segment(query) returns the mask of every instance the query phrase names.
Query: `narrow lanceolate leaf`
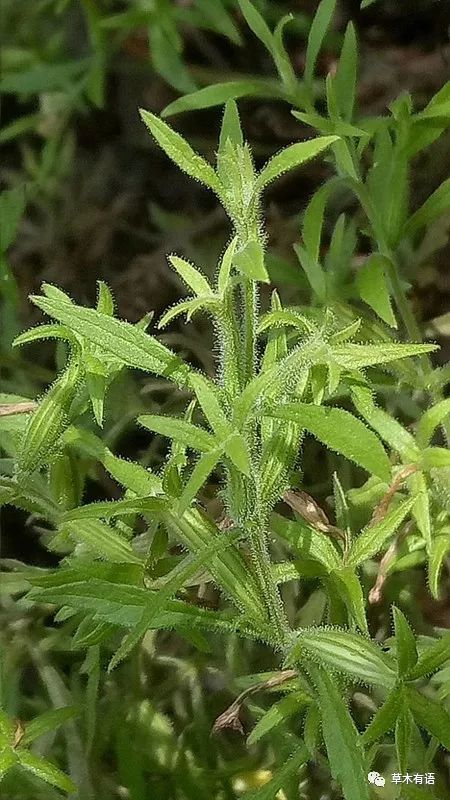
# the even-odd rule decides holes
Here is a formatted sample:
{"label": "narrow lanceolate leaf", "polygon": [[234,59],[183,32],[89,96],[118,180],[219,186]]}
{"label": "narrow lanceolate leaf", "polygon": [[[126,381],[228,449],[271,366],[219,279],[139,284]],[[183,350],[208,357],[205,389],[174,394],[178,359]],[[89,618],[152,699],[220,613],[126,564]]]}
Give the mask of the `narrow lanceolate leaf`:
{"label": "narrow lanceolate leaf", "polygon": [[396,685],[390,692],[386,700],[375,713],[366,729],[362,735],[362,742],[366,747],[379,739],[386,733],[394,729],[395,723],[404,703],[401,687]]}
{"label": "narrow lanceolate leaf", "polygon": [[399,771],[402,773],[406,772],[409,760],[412,733],[412,729],[414,722],[412,715],[406,703],[405,703],[400,712],[396,721],[395,728],[395,742]]}
{"label": "narrow lanceolate leaf", "polygon": [[309,628],[297,631],[297,640],[286,661],[289,666],[294,665],[297,661],[306,662],[310,659],[326,668],[351,677],[353,681],[371,685],[388,686],[395,681],[395,671],[389,660],[378,645],[362,635],[342,629]]}
{"label": "narrow lanceolate leaf", "polygon": [[404,235],[413,235],[423,227],[428,225],[444,214],[450,207],[450,179],[446,179],[438,188],[412,216],[408,220],[404,228]]}
{"label": "narrow lanceolate leaf", "polygon": [[250,475],[251,466],[249,452],[244,437],[237,432],[233,432],[223,443],[223,447],[226,454],[240,472],[247,476]]}
{"label": "narrow lanceolate leaf", "polygon": [[420,448],[426,448],[430,443],[437,427],[443,423],[450,414],[450,397],[434,405],[424,413],[419,422],[417,428],[417,443]]}
{"label": "narrow lanceolate leaf", "polygon": [[270,279],[264,263],[264,251],[261,243],[254,241],[249,241],[241,251],[235,253],[233,260],[234,263],[242,273],[251,279],[268,283]]}
{"label": "narrow lanceolate leaf", "polygon": [[40,715],[29,722],[25,724],[25,731],[21,741],[21,746],[26,746],[41,736],[61,726],[66,721],[76,716],[79,712],[75,706],[53,709]]}
{"label": "narrow lanceolate leaf", "polygon": [[178,98],[167,106],[162,112],[162,116],[166,117],[186,111],[208,108],[221,105],[229,101],[238,99],[242,97],[268,97],[272,98],[281,94],[278,82],[270,80],[256,79],[242,79],[213,84]]}
{"label": "narrow lanceolate leaf", "polygon": [[[299,770],[302,765],[306,764],[309,759],[309,754],[307,749],[302,741],[287,759],[284,756],[282,766],[276,769],[270,781],[261,787],[253,791],[246,792],[244,796],[245,800],[275,800],[283,796],[279,793],[298,775]],[[360,799],[365,800],[365,798]]]}
{"label": "narrow lanceolate leaf", "polygon": [[373,525],[368,526],[353,543],[347,558],[347,564],[357,566],[368,559],[380,552],[387,540],[393,536],[408,514],[416,501],[415,497],[404,499],[397,507],[392,510],[379,522]]}
{"label": "narrow lanceolate leaf", "polygon": [[134,553],[130,543],[119,532],[97,519],[86,520],[63,524],[62,528],[62,532],[67,532],[73,541],[84,543],[94,554],[111,562],[124,563],[141,563],[141,559]]}
{"label": "narrow lanceolate leaf", "polygon": [[217,443],[213,436],[206,431],[185,420],[171,417],[165,417],[157,415],[143,415],[138,418],[138,423],[149,430],[171,439],[184,445],[200,452],[207,452],[213,448]]}
{"label": "narrow lanceolate leaf", "polygon": [[273,704],[257,723],[247,739],[247,745],[251,746],[257,742],[264,736],[268,734],[273,728],[279,725],[300,711],[307,705],[310,700],[304,693],[294,692],[278,702]]}
{"label": "narrow lanceolate leaf", "polygon": [[350,22],[346,29],[343,46],[339,60],[335,80],[335,89],[336,97],[340,113],[344,119],[349,121],[352,119],[355,100],[358,55],[355,29],[354,24]]}
{"label": "narrow lanceolate leaf", "polygon": [[415,637],[406,618],[402,612],[394,606],[393,612],[394,616],[395,635],[397,652],[398,673],[401,678],[410,672],[416,664],[418,656]]}
{"label": "narrow lanceolate leaf", "polygon": [[388,457],[376,435],[365,426],[361,421],[345,410],[336,408],[316,406],[302,403],[284,404],[265,413],[272,417],[290,420],[297,423],[306,429],[330,449],[335,451],[348,458],[371,473],[376,475],[384,480],[390,480],[390,465]]}
{"label": "narrow lanceolate leaf", "polygon": [[408,677],[413,680],[427,676],[438,670],[444,664],[450,660],[450,635],[446,634],[441,639],[437,640],[424,651],[420,656],[415,666],[411,671]]}
{"label": "narrow lanceolate leaf", "polygon": [[200,296],[212,294],[212,290],[207,280],[197,268],[184,259],[177,256],[169,256],[169,261],[185,283],[193,290],[196,295]]}
{"label": "narrow lanceolate leaf", "polygon": [[298,522],[290,521],[281,515],[273,514],[270,520],[270,530],[287,540],[297,553],[304,559],[312,559],[322,564],[326,571],[330,572],[341,567],[341,559],[337,550],[330,539],[322,532],[314,529],[303,522]]}
{"label": "narrow lanceolate leaf", "polygon": [[33,302],[46,313],[68,326],[75,333],[80,334],[106,354],[112,354],[121,360],[125,365],[164,376],[181,384],[186,385],[190,371],[189,367],[182,360],[154,338],[138,328],[128,323],[100,313],[93,309],[73,305],[57,300],[39,297],[33,297]]}
{"label": "narrow lanceolate leaf", "polygon": [[387,274],[386,261],[385,257],[379,254],[374,254],[365,262],[358,272],[356,278],[356,283],[360,297],[366,304],[370,306],[381,319],[392,327],[397,328],[397,324],[391,303],[387,279]]}
{"label": "narrow lanceolate leaf", "polygon": [[203,454],[195,466],[191,475],[184,489],[178,504],[178,512],[181,516],[187,510],[201,488],[206,482],[209,476],[216,466],[223,452],[221,446]]}
{"label": "narrow lanceolate leaf", "polygon": [[258,332],[261,333],[269,328],[286,327],[294,327],[306,333],[315,333],[317,329],[315,325],[303,315],[288,309],[282,309],[269,312],[263,316],[258,327]]}
{"label": "narrow lanceolate leaf", "polygon": [[304,79],[307,84],[311,84],[314,75],[314,71],[317,60],[322,44],[324,38],[330,25],[335,10],[336,0],[322,0],[319,5],[315,14],[312,25],[309,33],[304,76]]}
{"label": "narrow lanceolate leaf", "polygon": [[400,454],[404,460],[411,461],[415,461],[419,455],[419,451],[417,447],[413,436],[398,421],[383,410],[375,405],[372,393],[368,386],[352,386],[351,391],[353,401],[357,410],[367,421],[383,440],[387,442],[390,446]]}
{"label": "narrow lanceolate leaf", "polygon": [[360,581],[352,568],[344,567],[333,572],[330,576],[329,581],[333,587],[341,597],[348,611],[350,618],[359,628],[364,634],[369,634],[365,612],[365,602]]}
{"label": "narrow lanceolate leaf", "polygon": [[183,137],[151,112],[140,109],[140,114],[143,121],[147,126],[155,139],[172,161],[191,177],[211,188],[216,194],[220,194],[221,186],[218,178],[213,168],[199,155],[193,150]]}
{"label": "narrow lanceolate leaf", "polygon": [[218,279],[217,287],[220,294],[223,295],[228,285],[231,273],[233,261],[238,239],[234,237],[226,249],[221,261]]}
{"label": "narrow lanceolate leaf", "polygon": [[264,45],[271,54],[273,50],[273,35],[263,17],[250,1],[251,0],[238,0],[241,11],[249,27]]}
{"label": "narrow lanceolate leaf", "polygon": [[333,358],[343,367],[350,369],[360,369],[367,366],[371,366],[388,363],[397,360],[408,357],[416,356],[435,351],[438,347],[436,345],[418,344],[397,344],[393,343],[373,344],[358,344],[348,343],[344,345],[336,346],[332,347]]}
{"label": "narrow lanceolate leaf", "polygon": [[405,693],[408,705],[418,725],[430,733],[448,750],[450,750],[450,715],[446,709],[440,704],[425,696],[412,687],[405,687]]}
{"label": "narrow lanceolate leaf", "polygon": [[439,535],[434,538],[432,542],[429,557],[429,584],[432,595],[435,599],[439,599],[439,581],[444,559],[450,551],[450,532],[448,533]]}
{"label": "narrow lanceolate leaf", "polygon": [[218,399],[217,387],[209,380],[203,376],[198,374],[193,374],[190,378],[190,384],[194,391],[198,401],[207,420],[217,435],[221,438],[225,438],[231,431],[231,426],[227,419]]}
{"label": "narrow lanceolate leaf", "polygon": [[37,777],[56,787],[64,792],[71,793],[76,791],[76,787],[69,777],[62,772],[50,762],[26,750],[21,750],[17,753],[18,761],[22,767]]}
{"label": "narrow lanceolate leaf", "polygon": [[326,136],[303,142],[298,142],[285,148],[274,156],[261,171],[256,182],[257,189],[261,190],[271,182],[286,172],[300,166],[315,157],[340,138],[336,136]]}
{"label": "narrow lanceolate leaf", "polygon": [[332,775],[341,785],[345,800],[369,800],[369,788],[364,753],[361,743],[361,739],[339,689],[324,668],[316,667],[310,671],[317,690],[322,721],[322,729]]}

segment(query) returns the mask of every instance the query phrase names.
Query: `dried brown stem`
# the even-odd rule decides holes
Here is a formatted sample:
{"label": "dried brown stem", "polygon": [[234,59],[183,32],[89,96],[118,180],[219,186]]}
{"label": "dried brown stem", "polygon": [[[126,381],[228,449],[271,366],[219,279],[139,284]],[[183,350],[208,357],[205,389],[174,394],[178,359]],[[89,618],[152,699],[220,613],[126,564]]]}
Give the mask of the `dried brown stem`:
{"label": "dried brown stem", "polygon": [[212,729],[212,733],[217,733],[222,730],[227,728],[235,730],[239,732],[243,735],[244,731],[240,717],[240,713],[243,702],[248,697],[258,692],[276,688],[297,677],[299,673],[295,670],[285,670],[278,673],[274,676],[266,681],[262,682],[243,691],[233,702],[216,720]]}
{"label": "dried brown stem", "polygon": [[15,415],[33,412],[38,408],[38,404],[33,401],[28,402],[10,404],[0,405],[0,417],[5,416]]}

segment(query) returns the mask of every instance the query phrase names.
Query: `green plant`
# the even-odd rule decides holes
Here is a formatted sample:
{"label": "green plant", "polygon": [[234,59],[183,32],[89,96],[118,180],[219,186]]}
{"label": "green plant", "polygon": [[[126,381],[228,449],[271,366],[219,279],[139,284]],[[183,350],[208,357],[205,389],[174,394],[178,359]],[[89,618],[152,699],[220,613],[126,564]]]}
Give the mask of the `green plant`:
{"label": "green plant", "polygon": [[[140,115],[158,144],[182,170],[217,194],[233,228],[213,281],[187,260],[171,254],[170,264],[188,287],[189,297],[168,310],[157,323],[160,330],[179,315],[206,314],[213,323],[217,345],[216,374],[206,375],[147,332],[150,317],[133,326],[116,318],[110,289],[100,282],[96,310],[79,306],[53,285],[32,301],[54,320],[18,336],[16,346],[52,337],[62,342],[67,356],[58,378],[35,407],[27,397],[1,395],[0,424],[3,451],[0,502],[18,507],[38,521],[43,543],[62,559],[58,569],[21,568],[7,573],[32,609],[48,603],[59,608],[57,619],[74,650],[87,650],[89,714],[94,713],[100,678],[100,652],[111,654],[108,672],[135,660],[140,642],[169,629],[203,652],[216,638],[262,643],[272,654],[274,670],[248,678],[239,697],[216,720],[214,730],[243,729],[240,713],[246,705],[258,719],[246,742],[249,749],[271,740],[277,755],[270,782],[244,795],[253,800],[311,797],[319,785],[330,797],[363,800],[374,796],[366,774],[387,764],[394,773],[439,771],[436,787],[394,786],[391,798],[444,797],[445,781],[438,748],[450,749],[449,677],[450,641],[445,631],[425,629],[417,614],[408,569],[427,564],[431,593],[438,597],[445,556],[450,550],[448,444],[450,401],[444,398],[449,368],[434,369],[430,356],[436,345],[422,343],[420,327],[411,310],[403,268],[419,266],[421,232],[449,207],[448,180],[415,213],[410,211],[409,178],[413,156],[448,126],[448,85],[420,113],[413,113],[409,97],[399,98],[384,119],[354,119],[357,50],[353,27],[348,27],[336,76],[327,78],[327,117],[316,113],[312,88],[315,62],[335,4],[323,0],[311,29],[304,82],[297,82],[281,44],[282,25],[273,35],[250,2],[240,0],[246,19],[275,59],[287,97],[304,109],[296,114],[322,135],[287,147],[256,171],[233,98],[226,101],[215,168],[160,118],[144,110]],[[262,204],[264,189],[283,174],[322,154],[337,173],[313,195],[302,218],[301,239],[295,250],[310,287],[307,303],[288,307],[274,291],[267,309],[265,286],[269,281]],[[139,414],[138,425],[170,444],[159,472],[115,454],[102,430],[108,394],[127,367],[164,378],[185,405],[183,415]],[[213,784],[196,783],[196,753],[182,760],[165,717],[156,724],[176,764],[173,797],[236,797],[237,787],[222,776]],[[326,479],[332,493],[333,523],[305,488],[311,449],[331,454]],[[356,198],[360,206],[353,219],[338,217],[326,256],[321,251],[326,203],[338,189]],[[83,503],[83,490],[98,463],[124,491],[122,498]],[[123,735],[120,741],[121,769],[133,798],[146,798],[144,769],[127,770],[123,762],[132,757]],[[126,721],[145,735],[154,735],[152,711],[141,703]],[[4,720],[4,771],[25,756],[10,747],[14,728]],[[314,586],[303,608],[298,608],[288,588],[299,583]],[[355,272],[353,255],[362,236],[372,244],[362,266]],[[256,692],[284,692],[267,710],[252,702]],[[220,594],[216,610],[202,605],[203,589],[214,584]],[[375,640],[373,607],[384,598],[387,614]],[[167,759],[158,752],[156,769],[167,779]],[[414,421],[411,432],[395,418],[397,410]],[[193,108],[207,94],[197,95],[178,104]],[[305,773],[307,763],[320,772],[312,778]],[[87,725],[92,746],[92,715]]]}

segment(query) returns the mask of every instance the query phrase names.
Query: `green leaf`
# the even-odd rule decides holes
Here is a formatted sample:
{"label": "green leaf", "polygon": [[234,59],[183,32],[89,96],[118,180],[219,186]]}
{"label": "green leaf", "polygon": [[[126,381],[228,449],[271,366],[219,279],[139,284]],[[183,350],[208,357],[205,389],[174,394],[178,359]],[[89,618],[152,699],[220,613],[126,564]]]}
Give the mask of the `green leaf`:
{"label": "green leaf", "polygon": [[20,743],[21,746],[25,746],[31,743],[36,739],[50,731],[60,727],[66,721],[78,715],[80,711],[74,706],[53,709],[38,716],[25,724],[25,731]]}
{"label": "green leaf", "polygon": [[367,638],[357,633],[341,629],[311,628],[297,630],[297,640],[290,652],[286,664],[293,665],[298,661],[304,662],[311,659],[325,668],[351,677],[353,681],[376,686],[390,686],[395,680],[395,672],[388,659],[379,646]]}
{"label": "green leaf", "polygon": [[112,318],[93,309],[77,306],[58,300],[32,296],[32,301],[46,313],[69,327],[75,333],[80,334],[99,347],[100,351],[116,356],[126,365],[169,378],[186,386],[190,369],[182,360],[154,338],[129,323]]}
{"label": "green leaf", "polygon": [[441,704],[434,701],[428,696],[426,697],[411,687],[405,687],[405,693],[409,707],[418,725],[430,733],[448,750],[450,750],[450,714]]}
{"label": "green leaf", "polygon": [[366,729],[362,735],[362,741],[365,746],[368,746],[380,738],[386,733],[393,730],[398,716],[402,709],[405,701],[400,687],[397,684],[390,692],[386,700],[375,713]]}
{"label": "green leaf", "polygon": [[139,424],[151,431],[174,440],[184,445],[200,452],[207,452],[214,448],[217,444],[216,440],[205,430],[194,425],[186,420],[156,415],[141,415],[137,420]]}
{"label": "green leaf", "polygon": [[6,191],[0,192],[0,252],[5,254],[10,246],[14,241],[16,237],[21,218],[24,212],[26,204],[25,193],[24,187],[19,187]]}
{"label": "green leaf", "polygon": [[302,710],[309,701],[309,699],[304,693],[294,692],[271,706],[264,714],[254,727],[247,739],[247,745],[250,746],[258,742],[264,736],[271,732],[274,728]]}
{"label": "green leaf", "polygon": [[411,497],[404,500],[395,508],[390,510],[382,520],[373,525],[367,526],[360,535],[353,543],[347,558],[347,564],[354,567],[359,565],[381,551],[387,539],[394,535],[397,530],[411,510],[416,501],[416,497]]}
{"label": "green leaf", "polygon": [[415,235],[420,229],[429,225],[445,213],[450,207],[450,177],[440,185],[436,190],[425,202],[409,219],[404,226],[403,235],[408,236]]}
{"label": "green leaf", "polygon": [[423,414],[418,424],[416,437],[419,448],[426,448],[431,442],[435,429],[444,422],[446,418],[450,415],[450,397],[434,405]]}
{"label": "green leaf", "polygon": [[341,691],[324,669],[317,667],[312,671],[312,677],[317,690],[322,721],[322,728],[332,776],[341,784],[345,800],[369,800],[369,785],[367,781],[367,771],[360,737],[350,714],[341,695]]}
{"label": "green leaf", "polygon": [[196,496],[201,487],[205,484],[209,476],[216,466],[219,461],[223,451],[220,446],[202,455],[195,466],[193,471],[183,491],[178,503],[178,512],[181,516],[188,509],[192,501]]}
{"label": "green leaf", "polygon": [[308,204],[303,217],[302,228],[302,237],[308,254],[313,265],[318,263],[325,208],[329,198],[336,187],[337,179],[335,178],[330,180],[317,190]]}
{"label": "green leaf", "polygon": [[420,467],[427,472],[434,469],[444,469],[450,467],[450,452],[448,449],[439,447],[427,447],[422,452],[420,460]]}
{"label": "green leaf", "polygon": [[351,388],[352,399],[358,412],[362,415],[378,434],[383,439],[395,450],[399,453],[406,462],[416,461],[419,455],[419,451],[416,445],[414,438],[397,420],[375,405],[371,389],[367,386],[361,386],[353,385]]}
{"label": "green leaf", "polygon": [[[124,563],[141,563],[141,559],[133,550],[130,543],[117,531],[97,519],[77,519],[77,522],[62,522],[61,533],[67,533],[74,541],[84,543],[96,555],[111,562]],[[72,516],[76,515],[76,510],[69,512]],[[95,514],[95,505],[101,504],[93,504],[93,510]],[[97,513],[100,517],[100,508]],[[81,509],[87,507],[82,505]]]}
{"label": "green leaf", "polygon": [[221,261],[217,284],[219,293],[223,295],[228,285],[232,268],[236,246],[238,240],[235,236],[226,249]]}
{"label": "green leaf", "polygon": [[13,767],[17,764],[18,758],[17,754],[12,747],[7,746],[0,749],[0,781],[7,772]]}
{"label": "green leaf", "polygon": [[326,300],[327,289],[325,272],[322,267],[317,261],[313,261],[307,251],[299,244],[294,244],[293,247],[298,259],[312,289],[320,303],[324,304]]}
{"label": "green leaf", "polygon": [[112,294],[109,288],[105,282],[101,280],[97,282],[98,289],[97,310],[102,313],[113,316],[114,312],[114,299]]}
{"label": "green leaf", "polygon": [[432,644],[428,646],[426,650],[422,652],[415,666],[408,676],[409,680],[415,680],[431,674],[436,671],[445,663],[450,660],[450,635],[446,634],[441,638],[437,640]]}
{"label": "green leaf", "polygon": [[170,103],[162,112],[163,118],[186,111],[203,109],[213,107],[244,97],[265,97],[272,98],[281,94],[275,81],[260,79],[243,79],[216,83],[185,95]]}
{"label": "green leaf", "polygon": [[181,302],[170,308],[163,315],[159,321],[157,327],[160,329],[164,327],[173,319],[181,314],[185,313],[188,322],[198,311],[210,309],[213,313],[218,307],[218,298],[212,295],[195,298],[187,301]]}
{"label": "green leaf", "polygon": [[222,409],[217,396],[217,389],[214,383],[208,380],[204,376],[197,374],[190,375],[190,383],[195,393],[199,403],[206,418],[211,427],[221,440],[225,439],[232,433],[232,429]]}
{"label": "green leaf", "polygon": [[[174,23],[167,13],[163,18],[163,24],[158,24],[150,10],[149,41],[150,51],[154,68],[168,83],[180,92],[190,92],[197,88],[189,73],[182,57],[181,48],[177,40],[178,36]],[[145,19],[148,23],[148,11]],[[158,12],[162,10],[158,4]]]}
{"label": "green leaf", "polygon": [[242,273],[253,280],[269,283],[270,281],[264,262],[264,251],[260,242],[250,240],[245,246],[243,250],[236,252],[233,259],[234,263]]}
{"label": "green leaf", "polygon": [[212,295],[212,290],[207,280],[197,268],[184,259],[177,256],[169,256],[168,259],[171,264],[183,280],[194,292],[198,296],[208,296]]}
{"label": "green leaf", "polygon": [[257,332],[261,333],[269,328],[275,327],[290,326],[297,328],[308,333],[313,333],[317,331],[316,326],[306,317],[298,312],[287,309],[281,309],[266,313],[261,320],[258,326]]}
{"label": "green leaf", "polygon": [[355,101],[358,55],[356,35],[354,26],[351,21],[347,26],[334,83],[337,101],[340,112],[343,118],[349,121],[352,119]]}
{"label": "green leaf", "polygon": [[398,675],[401,678],[408,674],[413,668],[417,662],[418,656],[415,637],[404,614],[395,606],[393,608],[395,632],[397,654],[398,670]]}
{"label": "green leaf", "polygon": [[247,476],[250,476],[251,466],[250,457],[244,437],[237,432],[235,432],[223,442],[224,451],[240,472]]}
{"label": "green leaf", "polygon": [[431,544],[429,559],[429,584],[432,596],[436,599],[439,599],[439,580],[445,557],[450,551],[450,532],[445,534],[439,535],[434,538]]}
{"label": "green leaf", "polygon": [[270,530],[288,541],[291,546],[296,550],[303,559],[312,559],[319,562],[329,572],[341,567],[341,560],[338,551],[329,538],[322,532],[318,531],[301,521],[291,521],[277,514],[273,514],[270,519]]}
{"label": "green leaf", "polygon": [[387,342],[382,344],[357,344],[349,343],[339,346],[334,346],[332,350],[334,359],[343,367],[350,369],[360,369],[364,367],[387,363],[408,357],[422,355],[426,353],[433,352],[439,348],[435,345],[417,344],[396,344]]}
{"label": "green leaf", "polygon": [[[276,800],[280,796],[279,792],[292,781],[291,780],[296,777],[301,766],[305,764],[309,759],[309,755],[307,749],[302,742],[288,758],[284,757],[282,766],[277,770],[269,782],[257,790],[246,792],[243,796],[243,800]],[[365,800],[365,798],[360,798],[360,800]]]}
{"label": "green leaf", "polygon": [[221,186],[218,178],[214,170],[203,158],[193,151],[189,144],[176,132],[156,116],[150,112],[140,109],[140,116],[160,146],[170,158],[182,170],[192,177],[209,187],[219,196],[221,192]]}
{"label": "green leaf", "polygon": [[335,10],[336,0],[321,0],[314,17],[312,25],[309,33],[305,66],[304,79],[307,84],[311,85],[318,56],[324,39],[332,20]]}
{"label": "green leaf", "polygon": [[321,723],[319,707],[315,704],[312,704],[308,706],[305,717],[304,728],[304,737],[306,746],[312,759],[315,759],[317,750],[320,744],[321,732]]}
{"label": "green leaf", "polygon": [[341,597],[347,608],[350,617],[364,634],[369,634],[365,612],[365,602],[360,581],[352,568],[345,567],[335,571],[330,575],[329,580],[334,588]]}
{"label": "green leaf", "polygon": [[271,54],[273,53],[273,36],[264,19],[261,15],[249,0],[238,0],[241,11],[248,25],[253,32]]}
{"label": "green leaf", "polygon": [[401,709],[396,721],[395,730],[395,742],[399,771],[402,773],[406,772],[409,761],[410,749],[411,743],[413,718],[406,703]]}
{"label": "green leaf", "polygon": [[223,154],[228,139],[234,147],[243,147],[244,141],[237,104],[234,99],[229,99],[226,103],[220,132],[218,156],[218,161]]}
{"label": "green leaf", "polygon": [[393,328],[397,328],[397,324],[391,303],[387,280],[386,258],[379,254],[373,254],[357,272],[356,283],[361,299],[370,306],[381,319]]}
{"label": "green leaf", "polygon": [[285,148],[271,158],[259,174],[256,185],[258,190],[261,190],[271,182],[286,172],[300,166],[309,161],[339,139],[337,136],[325,136],[302,142],[295,143]]}
{"label": "green leaf", "polygon": [[32,95],[69,89],[69,87],[74,87],[78,81],[91,65],[90,59],[80,59],[80,60],[49,64],[44,64],[16,72],[6,73],[0,82],[0,92],[9,94]]}
{"label": "green leaf", "polygon": [[70,778],[62,772],[50,762],[26,750],[18,750],[17,755],[19,764],[25,769],[37,777],[56,787],[64,792],[71,793],[76,791],[76,787]]}
{"label": "green leaf", "polygon": [[431,546],[432,536],[432,526],[430,504],[430,500],[426,478],[422,472],[416,472],[409,477],[407,482],[411,495],[416,498],[412,511],[415,520],[420,532],[425,540],[428,552]]}
{"label": "green leaf", "polygon": [[362,422],[345,410],[336,408],[316,406],[303,403],[283,404],[265,414],[269,416],[293,421],[305,428],[330,449],[343,455],[370,472],[387,481],[390,477],[390,467],[389,460],[379,440]]}

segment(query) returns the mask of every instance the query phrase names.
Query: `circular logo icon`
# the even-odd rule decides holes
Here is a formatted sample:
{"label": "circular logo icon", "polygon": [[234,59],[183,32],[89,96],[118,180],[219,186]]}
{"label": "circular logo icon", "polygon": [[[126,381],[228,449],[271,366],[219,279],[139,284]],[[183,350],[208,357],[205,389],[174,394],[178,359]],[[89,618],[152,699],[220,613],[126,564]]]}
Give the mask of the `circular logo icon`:
{"label": "circular logo icon", "polygon": [[370,784],[382,787],[385,786],[385,778],[381,776],[378,772],[374,771],[368,773],[368,780]]}

